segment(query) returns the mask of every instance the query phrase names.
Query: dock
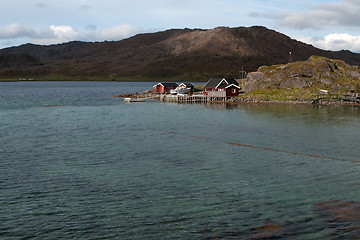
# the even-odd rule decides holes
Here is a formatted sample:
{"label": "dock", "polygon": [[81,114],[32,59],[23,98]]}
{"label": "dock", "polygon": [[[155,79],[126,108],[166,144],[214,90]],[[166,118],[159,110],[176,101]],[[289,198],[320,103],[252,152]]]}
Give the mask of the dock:
{"label": "dock", "polygon": [[186,103],[207,103],[217,101],[227,101],[226,92],[208,92],[208,94],[207,95],[203,94],[182,94],[172,95],[168,94],[160,96],[160,100],[163,101],[169,102]]}

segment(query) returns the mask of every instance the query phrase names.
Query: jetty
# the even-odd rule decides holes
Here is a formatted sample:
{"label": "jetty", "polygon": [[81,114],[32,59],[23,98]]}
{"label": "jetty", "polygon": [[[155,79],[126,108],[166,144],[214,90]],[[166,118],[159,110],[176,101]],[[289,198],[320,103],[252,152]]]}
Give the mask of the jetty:
{"label": "jetty", "polygon": [[183,103],[206,103],[220,101],[226,101],[227,99],[226,93],[225,91],[223,92],[209,92],[206,94],[200,93],[202,94],[179,94],[175,95],[165,94],[160,95],[160,101],[172,102]]}

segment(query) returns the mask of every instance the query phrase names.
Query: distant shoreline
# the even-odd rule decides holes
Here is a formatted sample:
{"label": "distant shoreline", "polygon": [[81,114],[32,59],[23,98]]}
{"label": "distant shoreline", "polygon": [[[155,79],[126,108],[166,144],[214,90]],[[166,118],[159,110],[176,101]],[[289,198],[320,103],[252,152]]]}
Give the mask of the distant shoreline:
{"label": "distant shoreline", "polygon": [[360,107],[360,104],[356,103],[345,102],[339,101],[333,101],[318,103],[314,104],[313,105],[312,100],[304,101],[279,101],[275,100],[265,101],[258,100],[252,101],[243,101],[239,100],[241,101],[215,101],[219,103],[236,104],[240,105],[243,104],[247,104],[252,105],[250,104],[258,105],[256,104],[269,105],[303,105],[322,106],[343,106]]}
{"label": "distant shoreline", "polygon": [[[212,103],[227,104],[239,105],[244,104],[249,104],[249,105],[253,104],[258,105],[256,104],[271,105],[302,105],[323,106],[354,106],[359,107],[360,105],[359,103],[339,101],[322,101],[324,102],[314,104],[312,99],[306,100],[289,100],[285,101],[273,100],[265,100],[249,99],[239,97],[233,98],[226,101],[211,101]],[[155,94],[151,90],[147,90],[141,93],[132,93],[120,94],[113,97],[120,98],[149,98],[159,100],[161,95]]]}
{"label": "distant shoreline", "polygon": [[[69,82],[151,82],[151,83],[155,82],[159,82],[159,79],[133,79],[129,78],[129,79],[114,80],[105,78],[104,80],[102,79],[97,79],[99,78],[93,79],[89,78],[89,79],[44,79],[25,80],[13,79],[0,79],[0,82],[54,82],[58,81]],[[203,83],[203,81],[193,81],[191,82],[198,83]],[[181,82],[181,80],[177,81],[180,82]]]}
{"label": "distant shoreline", "polygon": [[[212,101],[212,103],[241,105],[239,104],[248,104],[279,105],[301,105],[324,106],[348,106],[359,107],[360,103],[340,101],[333,100],[329,101],[323,101],[319,103],[314,104],[312,99],[302,100],[283,100],[285,101],[277,100],[265,100],[257,99],[255,95],[253,99],[246,98],[242,98],[241,95],[238,97],[232,98],[226,101]],[[30,80],[0,79],[0,82],[61,82],[135,82],[156,82],[154,81],[149,81],[119,80],[67,80],[69,79],[63,80],[40,80],[38,79]],[[159,100],[161,95],[155,94],[150,90],[145,90],[144,92],[138,93],[130,93],[122,94],[114,96],[120,98],[149,98]]]}

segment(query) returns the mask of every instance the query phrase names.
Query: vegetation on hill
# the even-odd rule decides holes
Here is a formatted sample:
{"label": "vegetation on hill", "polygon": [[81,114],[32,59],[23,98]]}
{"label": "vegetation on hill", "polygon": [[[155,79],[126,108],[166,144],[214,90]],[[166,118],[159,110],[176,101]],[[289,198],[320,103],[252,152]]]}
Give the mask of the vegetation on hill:
{"label": "vegetation on hill", "polygon": [[360,92],[360,71],[358,67],[350,65],[341,60],[336,60],[323,57],[312,56],[306,61],[300,61],[287,64],[267,66],[262,66],[255,72],[249,73],[247,77],[243,82],[243,89],[246,93],[241,98],[254,98],[267,101],[272,100],[276,100],[285,101],[289,100],[294,101],[304,101],[310,99],[321,90],[329,91],[329,93],[346,94],[353,92]]}
{"label": "vegetation on hill", "polygon": [[87,42],[72,42],[63,44],[44,46],[29,44],[0,50],[0,79],[11,79],[28,78],[54,80],[110,80],[115,79],[119,81],[131,80],[152,81],[205,81],[211,77],[240,77],[242,70],[249,72],[254,71],[260,66],[288,63],[290,50],[294,61],[302,61],[308,59],[311,55],[315,55],[344,60],[351,64],[360,65],[360,55],[346,51],[333,52],[321,50],[307,44],[292,39],[285,35],[263,27],[256,26],[247,28],[243,27],[234,28],[220,27],[208,30],[196,29],[173,29],[161,32],[137,35],[133,37],[119,41],[86,43]]}

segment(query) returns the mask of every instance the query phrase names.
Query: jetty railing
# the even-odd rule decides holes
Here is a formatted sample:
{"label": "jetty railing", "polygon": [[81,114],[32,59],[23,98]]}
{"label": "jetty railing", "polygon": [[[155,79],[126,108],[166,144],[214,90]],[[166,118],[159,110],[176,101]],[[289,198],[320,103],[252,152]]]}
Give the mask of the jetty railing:
{"label": "jetty railing", "polygon": [[226,97],[226,91],[211,91],[207,92],[207,95],[210,97]]}
{"label": "jetty railing", "polygon": [[211,94],[185,94],[170,95],[168,94],[159,96],[161,101],[173,102],[192,103],[207,103],[215,101],[224,101],[227,99],[226,94],[226,92],[208,92]]}
{"label": "jetty railing", "polygon": [[207,91],[207,95],[209,99],[209,101],[225,101],[227,99],[226,92],[227,91],[209,91],[208,93]]}

